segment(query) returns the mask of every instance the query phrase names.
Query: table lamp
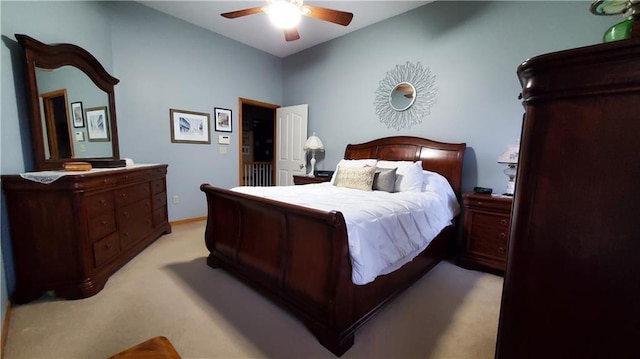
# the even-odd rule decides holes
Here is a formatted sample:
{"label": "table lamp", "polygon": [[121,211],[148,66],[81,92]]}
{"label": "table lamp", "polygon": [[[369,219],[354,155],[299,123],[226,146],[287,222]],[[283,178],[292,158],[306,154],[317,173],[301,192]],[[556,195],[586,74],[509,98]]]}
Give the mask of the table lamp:
{"label": "table lamp", "polygon": [[306,151],[311,151],[312,156],[310,161],[311,165],[311,172],[307,175],[310,177],[315,177],[314,172],[315,174],[315,165],[316,161],[315,156],[316,151],[324,151],[324,147],[322,142],[319,137],[316,136],[315,131],[312,136],[307,139],[303,148]]}
{"label": "table lamp", "polygon": [[508,167],[504,170],[504,174],[509,178],[506,189],[505,195],[510,196],[514,196],[515,183],[516,179],[517,167],[519,152],[519,145],[508,145],[507,150],[500,155],[498,159],[498,163],[502,164],[506,164]]}

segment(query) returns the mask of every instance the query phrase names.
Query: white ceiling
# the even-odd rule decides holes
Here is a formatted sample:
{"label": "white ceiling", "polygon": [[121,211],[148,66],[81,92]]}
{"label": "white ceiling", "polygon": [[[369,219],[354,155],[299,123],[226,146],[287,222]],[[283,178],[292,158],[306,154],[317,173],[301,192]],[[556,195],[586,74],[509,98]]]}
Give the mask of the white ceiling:
{"label": "white ceiling", "polygon": [[239,1],[219,1],[215,0],[201,1],[139,1],[142,5],[158,10],[258,49],[282,58],[356,30],[416,8],[432,1],[362,1],[358,0],[344,1],[312,0],[304,2],[316,6],[350,12],[354,14],[351,24],[346,27],[304,16],[298,28],[301,39],[291,42],[286,42],[282,31],[274,27],[270,22],[266,14],[260,13],[234,19],[227,19],[220,16],[221,13],[266,5],[266,1],[243,0]]}

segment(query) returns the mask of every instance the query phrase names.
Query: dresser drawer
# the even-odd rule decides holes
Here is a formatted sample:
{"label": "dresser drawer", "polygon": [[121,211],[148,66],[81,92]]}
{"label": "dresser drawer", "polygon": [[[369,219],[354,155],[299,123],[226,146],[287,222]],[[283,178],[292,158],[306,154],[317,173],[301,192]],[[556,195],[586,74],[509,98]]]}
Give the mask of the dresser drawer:
{"label": "dresser drawer", "polygon": [[95,267],[98,267],[115,257],[119,254],[120,250],[118,236],[117,232],[113,234],[93,243],[93,251]]}
{"label": "dresser drawer", "polygon": [[153,224],[151,204],[150,200],[144,200],[132,204],[122,208],[118,211],[119,228],[121,243],[124,249],[129,246],[140,240],[153,229]]}
{"label": "dresser drawer", "polygon": [[90,196],[87,197],[87,201],[88,215],[90,219],[98,215],[102,214],[106,212],[113,213],[115,206],[112,192],[106,192]]}
{"label": "dresser drawer", "polygon": [[105,236],[116,231],[116,223],[114,213],[113,211],[103,213],[89,219],[89,236],[91,241],[95,240],[100,239]]}
{"label": "dresser drawer", "polygon": [[158,208],[154,209],[153,214],[153,223],[154,227],[156,227],[167,222],[168,218],[167,217],[167,211],[166,207],[160,207],[162,208]]}
{"label": "dresser drawer", "polygon": [[89,189],[107,186],[113,185],[117,185],[117,178],[114,176],[103,176],[105,177],[90,178],[86,178],[81,181],[81,184],[84,189]]}
{"label": "dresser drawer", "polygon": [[117,200],[118,207],[122,207],[140,200],[150,198],[150,192],[149,183],[148,182],[139,184],[126,187],[115,192],[116,202]]}
{"label": "dresser drawer", "polygon": [[155,194],[153,197],[153,208],[156,208],[165,207],[167,203],[167,197],[165,192],[163,192],[161,193]]}
{"label": "dresser drawer", "polygon": [[162,192],[166,192],[165,189],[165,180],[163,179],[159,179],[151,182],[152,193],[155,194]]}

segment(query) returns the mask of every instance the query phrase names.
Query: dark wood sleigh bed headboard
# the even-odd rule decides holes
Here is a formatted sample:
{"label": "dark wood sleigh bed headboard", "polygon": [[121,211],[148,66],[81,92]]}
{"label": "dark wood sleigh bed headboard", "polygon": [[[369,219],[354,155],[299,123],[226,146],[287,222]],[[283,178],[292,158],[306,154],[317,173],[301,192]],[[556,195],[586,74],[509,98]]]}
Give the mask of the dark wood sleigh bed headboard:
{"label": "dark wood sleigh bed headboard", "polygon": [[374,158],[380,160],[403,161],[422,161],[422,167],[426,170],[436,172],[447,178],[457,196],[460,196],[461,189],[463,158],[467,143],[446,143],[413,136],[394,136],[374,140],[364,143],[347,145],[344,157],[346,159],[359,159]]}

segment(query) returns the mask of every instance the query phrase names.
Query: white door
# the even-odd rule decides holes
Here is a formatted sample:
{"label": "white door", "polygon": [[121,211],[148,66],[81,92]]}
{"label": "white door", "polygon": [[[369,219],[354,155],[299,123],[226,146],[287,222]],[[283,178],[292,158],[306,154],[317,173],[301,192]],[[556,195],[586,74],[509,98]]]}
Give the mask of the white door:
{"label": "white door", "polygon": [[277,174],[276,179],[276,184],[280,186],[293,185],[293,175],[302,175],[306,174],[306,154],[303,148],[307,138],[308,106],[307,104],[293,106],[276,108],[276,117],[277,121],[276,128],[277,133],[276,137],[277,145],[276,154],[277,158],[276,163]]}

